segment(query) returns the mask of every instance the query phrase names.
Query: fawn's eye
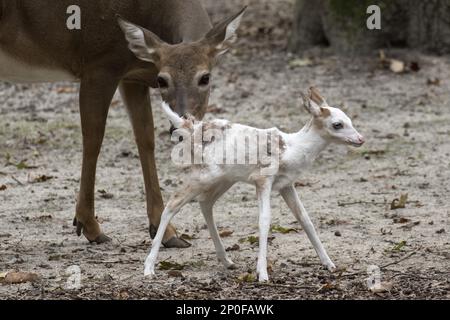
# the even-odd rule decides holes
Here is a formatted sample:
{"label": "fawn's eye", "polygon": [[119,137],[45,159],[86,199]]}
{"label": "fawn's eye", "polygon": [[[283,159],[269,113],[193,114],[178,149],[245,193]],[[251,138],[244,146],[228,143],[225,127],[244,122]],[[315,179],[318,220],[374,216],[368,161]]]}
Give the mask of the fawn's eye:
{"label": "fawn's eye", "polygon": [[341,122],[337,123],[333,123],[333,127],[335,130],[339,130],[343,129],[344,125],[343,127],[343,123],[339,123]]}
{"label": "fawn's eye", "polygon": [[199,86],[208,86],[210,82],[210,78],[211,78],[210,74],[206,74],[202,76],[199,81]]}
{"label": "fawn's eye", "polygon": [[169,86],[168,81],[164,78],[160,76],[158,76],[157,80],[159,88],[164,89],[168,88]]}

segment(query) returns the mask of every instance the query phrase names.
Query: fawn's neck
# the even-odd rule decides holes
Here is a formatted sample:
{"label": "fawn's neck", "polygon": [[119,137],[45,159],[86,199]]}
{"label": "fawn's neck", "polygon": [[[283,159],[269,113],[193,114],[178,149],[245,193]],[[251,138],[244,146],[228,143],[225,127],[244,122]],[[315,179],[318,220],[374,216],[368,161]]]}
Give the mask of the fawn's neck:
{"label": "fawn's neck", "polygon": [[296,133],[292,135],[292,141],[290,145],[291,151],[290,157],[291,161],[299,165],[308,164],[312,163],[320,153],[322,151],[329,145],[329,141],[326,140],[320,133],[320,131],[314,123],[313,118],[303,129]]}

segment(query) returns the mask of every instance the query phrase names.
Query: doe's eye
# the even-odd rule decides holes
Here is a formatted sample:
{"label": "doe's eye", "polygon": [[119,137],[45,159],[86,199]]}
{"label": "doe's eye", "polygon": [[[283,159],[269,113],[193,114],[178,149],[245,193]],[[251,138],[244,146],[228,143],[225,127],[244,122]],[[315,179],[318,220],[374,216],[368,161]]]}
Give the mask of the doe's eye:
{"label": "doe's eye", "polygon": [[159,88],[163,88],[162,89],[170,87],[169,86],[168,81],[164,78],[159,76],[157,79],[158,84]]}
{"label": "doe's eye", "polygon": [[199,86],[208,86],[210,82],[211,75],[210,74],[206,74],[202,76],[199,81]]}
{"label": "doe's eye", "polygon": [[343,129],[343,127],[344,127],[342,123],[338,122],[340,123],[334,123],[333,126],[334,129],[337,130]]}

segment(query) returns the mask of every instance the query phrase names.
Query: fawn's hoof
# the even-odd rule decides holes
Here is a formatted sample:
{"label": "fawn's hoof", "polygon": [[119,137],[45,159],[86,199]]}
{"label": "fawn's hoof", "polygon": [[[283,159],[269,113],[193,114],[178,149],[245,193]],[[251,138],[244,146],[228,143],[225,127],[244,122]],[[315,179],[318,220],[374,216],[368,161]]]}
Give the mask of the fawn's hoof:
{"label": "fawn's hoof", "polygon": [[267,273],[268,272],[260,272],[258,275],[258,281],[261,283],[269,282],[269,277]]}
{"label": "fawn's hoof", "polygon": [[325,266],[328,270],[329,271],[332,273],[334,273],[337,269],[335,265],[333,265],[335,264],[331,262],[325,265]]}
{"label": "fawn's hoof", "polygon": [[84,229],[84,225],[75,218],[74,217],[73,226],[77,227],[76,228],[76,233],[79,237],[83,234],[84,234],[88,241],[91,243],[101,244],[106,243],[111,241],[111,238],[102,233],[101,233],[93,239],[91,239],[85,234]]}
{"label": "fawn's hoof", "polygon": [[229,270],[237,270],[238,268],[236,264],[233,263],[227,266],[228,271]]}
{"label": "fawn's hoof", "polygon": [[161,243],[163,244],[165,248],[187,248],[191,247],[191,244],[185,240],[175,236],[173,237],[167,241]]}
{"label": "fawn's hoof", "polygon": [[153,267],[147,267],[146,265],[144,272],[144,276],[149,278],[153,278],[151,277],[155,276],[155,272]]}

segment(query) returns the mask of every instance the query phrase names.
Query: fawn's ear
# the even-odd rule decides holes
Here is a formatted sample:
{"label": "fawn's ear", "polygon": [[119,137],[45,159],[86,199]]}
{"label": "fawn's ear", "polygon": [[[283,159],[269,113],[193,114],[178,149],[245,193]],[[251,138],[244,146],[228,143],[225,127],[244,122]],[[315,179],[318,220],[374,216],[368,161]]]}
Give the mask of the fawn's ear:
{"label": "fawn's ear", "polygon": [[226,19],[219,23],[210,30],[202,41],[207,44],[210,48],[210,55],[216,57],[220,56],[224,54],[231,48],[232,44],[236,42],[237,38],[237,31],[247,8],[248,7],[244,7],[241,11],[231,17]]}
{"label": "fawn's ear", "polygon": [[315,87],[311,87],[308,92],[308,94],[305,94],[301,93],[302,98],[303,100],[303,104],[305,108],[309,113],[315,117],[321,117],[321,116],[325,117],[329,115],[330,111],[326,108],[327,106],[326,100],[322,97],[319,91]]}
{"label": "fawn's ear", "polygon": [[320,117],[322,113],[321,107],[317,105],[314,101],[311,100],[309,95],[307,95],[302,92],[301,95],[303,102],[303,106],[309,114],[310,113],[312,116],[316,117]]}
{"label": "fawn's ear", "polygon": [[146,29],[136,25],[126,20],[119,16],[117,16],[119,24],[125,35],[125,37],[128,42],[129,49],[133,52],[138,59],[148,62],[154,63],[159,60],[158,50],[162,47],[164,43],[157,35],[150,31]]}

